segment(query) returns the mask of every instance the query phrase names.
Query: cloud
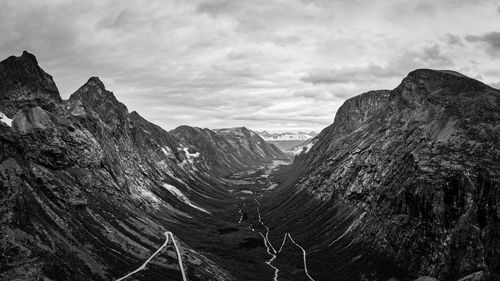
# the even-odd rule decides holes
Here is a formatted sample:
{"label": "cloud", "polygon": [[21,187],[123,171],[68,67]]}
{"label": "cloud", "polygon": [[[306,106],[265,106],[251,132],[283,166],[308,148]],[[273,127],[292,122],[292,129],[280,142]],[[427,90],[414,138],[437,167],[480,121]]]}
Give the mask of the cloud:
{"label": "cloud", "polygon": [[446,34],[443,38],[442,37],[443,41],[447,43],[448,45],[455,46],[463,47],[464,45],[460,36],[453,34]]}
{"label": "cloud", "polygon": [[296,98],[311,99],[315,101],[325,101],[330,100],[336,96],[333,94],[322,89],[314,88],[310,89],[304,89],[296,91],[293,93],[292,97]]}
{"label": "cloud", "polygon": [[235,11],[239,9],[239,5],[241,4],[236,1],[218,0],[214,0],[216,1],[203,1],[198,5],[197,9],[199,12],[206,13],[212,16],[216,17],[223,14],[227,14]]}
{"label": "cloud", "polygon": [[[148,119],[168,129],[184,124],[202,127],[246,126],[257,129],[284,130],[319,130],[332,122],[336,110],[346,98],[373,89],[394,88],[408,72],[416,68],[452,68],[472,77],[483,76],[486,81],[498,81],[497,68],[489,54],[497,55],[495,41],[486,35],[498,21],[498,14],[491,15],[498,3],[492,0],[395,1],[291,0],[271,0],[235,1],[223,0],[146,0],[128,1],[106,0],[87,2],[68,0],[2,0],[0,4],[0,58],[21,54],[24,49],[36,55],[41,66],[53,76],[64,99],[92,76],[99,76],[119,100]],[[476,52],[475,44],[484,47],[489,53]],[[486,34],[464,40],[470,34]]]}
{"label": "cloud", "polygon": [[405,16],[411,14],[415,14],[429,16],[434,16],[436,12],[437,8],[437,3],[432,3],[421,1],[396,1],[388,10],[388,16],[392,17],[393,16],[400,16],[398,17]]}
{"label": "cloud", "polygon": [[416,68],[439,68],[452,66],[453,62],[451,58],[443,54],[439,45],[436,44],[423,48],[419,51],[407,51],[398,57],[390,61],[385,65],[378,65],[373,63],[363,66],[355,66],[339,67],[331,69],[317,69],[313,70],[301,78],[301,81],[313,84],[334,84],[357,83],[370,83],[380,79],[399,77]]}
{"label": "cloud", "polygon": [[315,84],[332,84],[341,83],[360,82],[369,79],[373,79],[376,77],[385,77],[397,75],[400,75],[400,73],[395,73],[392,68],[380,66],[375,64],[368,64],[370,65],[364,66],[343,67],[332,69],[316,69],[309,73],[305,76],[301,78],[301,81],[308,83]]}
{"label": "cloud", "polygon": [[493,58],[497,58],[500,54],[500,32],[491,32],[481,35],[469,35],[465,36],[465,38],[468,42],[472,42],[481,44],[485,49],[488,54]]}
{"label": "cloud", "polygon": [[439,45],[435,44],[435,45],[428,47],[427,47],[423,49],[421,54],[416,54],[413,58],[415,62],[430,66],[431,67],[443,67],[452,66],[453,64],[452,60],[449,56],[443,55],[441,49]]}

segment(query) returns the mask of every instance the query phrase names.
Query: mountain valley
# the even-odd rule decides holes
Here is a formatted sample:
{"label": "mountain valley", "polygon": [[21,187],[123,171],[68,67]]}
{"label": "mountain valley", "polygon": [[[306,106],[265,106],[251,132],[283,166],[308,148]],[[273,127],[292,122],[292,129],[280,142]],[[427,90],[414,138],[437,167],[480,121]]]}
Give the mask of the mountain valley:
{"label": "mountain valley", "polygon": [[143,118],[137,111],[130,112],[97,77],[92,77],[66,100],[62,99],[54,80],[39,65],[34,55],[24,52],[21,56],[8,58],[0,63],[0,234],[0,280],[275,280],[417,280],[492,281],[500,278],[500,91],[456,72],[425,69],[414,70],[393,90],[370,91],[349,99],[339,109],[332,124],[318,134],[310,133],[272,135],[266,132],[255,132],[245,127],[214,129],[183,126],[167,131]]}

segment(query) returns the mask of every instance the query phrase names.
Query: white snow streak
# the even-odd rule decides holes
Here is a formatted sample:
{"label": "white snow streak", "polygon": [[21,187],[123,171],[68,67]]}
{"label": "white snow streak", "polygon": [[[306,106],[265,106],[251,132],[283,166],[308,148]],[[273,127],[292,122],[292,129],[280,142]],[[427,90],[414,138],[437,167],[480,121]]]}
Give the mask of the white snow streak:
{"label": "white snow streak", "polygon": [[313,142],[308,143],[305,147],[305,149],[304,153],[308,153],[310,149],[314,146],[315,143]]}
{"label": "white snow streak", "polygon": [[310,150],[315,144],[317,140],[314,140],[308,143],[308,144],[304,146],[298,147],[294,150],[294,155],[298,155],[304,153],[304,154],[309,152]]}
{"label": "white snow streak", "polygon": [[172,152],[171,148],[167,146],[163,147],[161,149],[164,154],[168,157],[172,157],[171,158],[175,157],[173,153]]}
{"label": "white snow streak", "polygon": [[345,236],[346,234],[351,232],[355,227],[357,227],[363,218],[366,214],[366,212],[363,212],[348,228],[344,233],[328,245],[329,248],[331,246]]}
{"label": "white snow streak", "polygon": [[186,157],[189,162],[189,163],[193,164],[195,158],[197,158],[201,155],[200,154],[199,152],[191,153],[189,152],[189,148],[185,147],[184,146],[183,150],[185,153]]}
{"label": "white snow streak", "polygon": [[12,125],[12,119],[8,118],[4,113],[0,112],[0,122],[2,122],[9,126],[10,128]]}
{"label": "white snow streak", "polygon": [[210,212],[201,207],[198,206],[192,203],[187,196],[186,196],[178,189],[176,187],[169,184],[163,183],[163,187],[166,189],[180,200],[186,204],[196,209],[206,213],[210,214]]}

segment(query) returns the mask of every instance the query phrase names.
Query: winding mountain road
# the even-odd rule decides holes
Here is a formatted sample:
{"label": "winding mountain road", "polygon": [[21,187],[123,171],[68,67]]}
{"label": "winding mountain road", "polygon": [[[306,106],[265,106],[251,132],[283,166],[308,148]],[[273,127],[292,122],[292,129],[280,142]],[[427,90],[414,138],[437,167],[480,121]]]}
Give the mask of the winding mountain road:
{"label": "winding mountain road", "polygon": [[187,281],[186,273],[185,273],[181,254],[173,233],[167,230],[164,234],[166,239],[164,243],[140,266],[138,268],[124,276],[117,279],[115,280],[118,281],[124,280],[127,278],[140,271],[144,270],[149,262],[167,246],[169,241],[169,237],[171,239],[177,254],[178,261],[183,281]]}

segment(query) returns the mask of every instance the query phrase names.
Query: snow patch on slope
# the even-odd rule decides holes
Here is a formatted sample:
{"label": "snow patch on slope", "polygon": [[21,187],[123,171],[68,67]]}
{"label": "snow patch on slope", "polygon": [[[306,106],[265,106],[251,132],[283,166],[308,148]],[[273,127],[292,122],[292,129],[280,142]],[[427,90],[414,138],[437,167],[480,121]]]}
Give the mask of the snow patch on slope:
{"label": "snow patch on slope", "polygon": [[316,144],[317,140],[313,140],[306,145],[298,147],[294,150],[294,155],[298,155],[303,153],[305,154],[309,152],[312,147]]}
{"label": "snow patch on slope", "polygon": [[199,157],[200,156],[200,152],[190,153],[188,148],[184,147],[183,149],[187,158],[188,161],[192,164],[194,161],[194,159]]}
{"label": "snow patch on slope", "polygon": [[173,153],[172,152],[171,148],[167,146],[163,147],[161,149],[164,154],[168,157],[175,157]]}
{"label": "snow patch on slope", "polygon": [[161,202],[162,202],[160,198],[159,198],[152,192],[146,187],[140,184],[132,187],[132,197],[136,199],[150,203],[153,208],[157,210],[158,210]]}
{"label": "snow patch on slope", "polygon": [[180,164],[180,166],[184,168],[186,165],[189,169],[190,168],[195,171],[197,171],[198,170],[195,164],[196,159],[200,157],[200,153],[199,152],[191,153],[189,152],[189,148],[182,145],[176,149],[179,151],[183,151],[185,159],[184,158]]}
{"label": "snow patch on slope", "polygon": [[313,146],[314,146],[316,142],[314,141],[312,142],[311,142],[306,145],[303,153],[308,153]]}
{"label": "snow patch on slope", "polygon": [[209,214],[211,213],[205,209],[198,206],[192,203],[187,196],[184,195],[179,189],[174,186],[169,184],[163,183],[163,187],[166,189],[175,196],[181,201],[186,204],[196,209]]}
{"label": "snow patch on slope", "polygon": [[8,118],[4,113],[0,112],[0,122],[2,122],[9,126],[10,128],[12,125],[12,119]]}

